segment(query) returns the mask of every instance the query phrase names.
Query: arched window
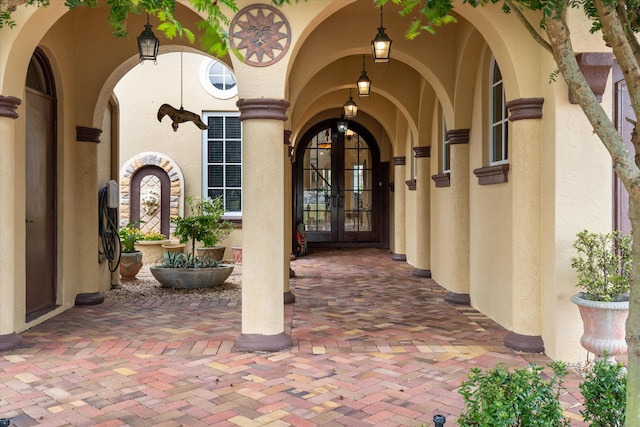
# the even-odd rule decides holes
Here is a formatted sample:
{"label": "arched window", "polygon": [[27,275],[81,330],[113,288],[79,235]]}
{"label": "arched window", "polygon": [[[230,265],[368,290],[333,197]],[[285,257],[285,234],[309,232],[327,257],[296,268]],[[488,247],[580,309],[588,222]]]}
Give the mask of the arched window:
{"label": "arched window", "polygon": [[490,165],[504,164],[508,162],[508,116],[505,99],[504,85],[501,73],[495,58],[492,58],[491,65],[491,81],[490,104],[489,108],[490,114],[490,148],[489,155]]}

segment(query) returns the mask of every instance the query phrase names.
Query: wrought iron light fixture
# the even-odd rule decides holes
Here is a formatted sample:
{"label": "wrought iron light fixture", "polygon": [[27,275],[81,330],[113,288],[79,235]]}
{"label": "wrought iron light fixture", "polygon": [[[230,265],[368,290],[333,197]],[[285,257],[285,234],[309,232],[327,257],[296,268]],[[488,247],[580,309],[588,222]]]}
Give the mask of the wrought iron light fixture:
{"label": "wrought iron light fixture", "polygon": [[376,35],[372,41],[372,48],[374,60],[375,63],[384,62],[388,62],[390,58],[392,40],[389,37],[385,32],[385,28],[383,27],[382,6],[380,6],[380,12],[381,24]]}
{"label": "wrought iron light fixture", "polygon": [[345,104],[343,106],[344,117],[347,119],[351,119],[356,117],[358,109],[358,108],[357,104],[353,101],[351,93],[351,88],[350,90],[350,94],[349,98]]}
{"label": "wrought iron light fixture", "polygon": [[157,63],[157,56],[159,48],[160,43],[158,38],[154,34],[151,30],[151,26],[149,23],[149,16],[147,13],[147,22],[145,25],[145,30],[137,37],[140,60],[141,63],[146,60],[151,60],[155,63]]}
{"label": "wrought iron light fixture", "polygon": [[365,55],[363,55],[363,68],[362,73],[360,77],[357,82],[358,96],[361,97],[367,97],[370,95],[371,85],[371,81],[368,77],[365,68]]}

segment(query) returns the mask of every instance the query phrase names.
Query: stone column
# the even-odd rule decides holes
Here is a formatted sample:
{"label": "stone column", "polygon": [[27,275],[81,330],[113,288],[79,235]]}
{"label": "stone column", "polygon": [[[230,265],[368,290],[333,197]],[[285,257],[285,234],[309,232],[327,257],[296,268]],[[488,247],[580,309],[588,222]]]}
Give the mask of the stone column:
{"label": "stone column", "polygon": [[[289,257],[287,258],[287,270],[285,273],[290,278],[294,277],[295,273],[291,267],[292,252],[292,243],[293,235],[292,230],[293,226],[292,213],[292,165],[290,153],[290,144],[291,130],[284,130],[284,146],[285,168],[285,182],[284,189],[286,206],[285,209],[285,234],[287,249],[289,253]],[[284,294],[284,304],[291,304],[295,302],[295,296],[290,289],[290,281],[285,279]]]}
{"label": "stone column", "polygon": [[509,101],[506,105],[510,113],[509,119],[510,151],[509,156],[512,163],[519,165],[510,173],[510,181],[512,189],[512,263],[513,267],[512,288],[512,305],[513,309],[511,330],[504,339],[504,344],[508,347],[516,350],[534,353],[544,352],[544,345],[541,335],[541,260],[542,254],[541,237],[541,147],[534,142],[542,142],[542,120],[542,112],[543,98],[526,98]]}
{"label": "stone column", "polygon": [[0,148],[3,152],[0,156],[0,217],[2,221],[0,228],[0,247],[10,249],[3,252],[3,266],[0,270],[0,301],[2,301],[2,308],[0,312],[0,351],[5,351],[16,347],[22,343],[22,337],[15,332],[16,280],[16,255],[14,251],[16,239],[17,220],[15,214],[16,187],[15,154],[15,124],[14,120],[18,118],[17,109],[22,101],[16,97],[0,95]]}
{"label": "stone column", "polygon": [[392,256],[392,260],[397,261],[406,261],[406,195],[405,182],[406,156],[393,157],[394,169],[394,248]]}
{"label": "stone column", "polygon": [[282,141],[287,110],[289,102],[276,99],[260,98],[256,99],[240,99],[237,103],[243,123],[243,263],[242,308],[242,333],[235,341],[235,349],[239,351],[278,351],[291,348],[291,337],[284,332],[284,316],[283,289],[287,288],[289,279],[288,270],[290,253],[286,230],[286,195],[283,189],[285,185],[285,164],[289,158],[283,155]]}
{"label": "stone column", "polygon": [[416,191],[417,241],[416,266],[413,272],[413,276],[420,277],[431,278],[431,272],[430,268],[431,262],[431,237],[430,220],[431,216],[430,211],[430,146],[413,147],[414,154],[416,158]]}
{"label": "stone column", "polygon": [[451,240],[451,251],[450,256],[457,260],[451,281],[446,285],[449,291],[445,297],[445,301],[456,304],[465,305],[470,305],[469,287],[470,283],[470,274],[469,255],[470,251],[469,226],[470,217],[469,208],[469,129],[457,129],[446,132],[450,148],[450,190],[452,206],[452,220],[454,224],[454,234]]}

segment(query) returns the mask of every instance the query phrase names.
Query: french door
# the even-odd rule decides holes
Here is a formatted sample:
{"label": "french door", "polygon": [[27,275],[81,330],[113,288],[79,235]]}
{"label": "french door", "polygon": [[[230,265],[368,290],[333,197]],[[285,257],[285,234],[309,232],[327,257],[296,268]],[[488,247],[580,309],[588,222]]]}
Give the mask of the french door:
{"label": "french door", "polygon": [[354,124],[345,132],[338,132],[335,121],[327,121],[315,127],[303,137],[297,153],[296,170],[296,220],[305,224],[307,242],[339,245],[344,244],[361,244],[378,245],[381,240],[381,197],[382,185],[379,174],[379,153],[376,143],[368,132]]}

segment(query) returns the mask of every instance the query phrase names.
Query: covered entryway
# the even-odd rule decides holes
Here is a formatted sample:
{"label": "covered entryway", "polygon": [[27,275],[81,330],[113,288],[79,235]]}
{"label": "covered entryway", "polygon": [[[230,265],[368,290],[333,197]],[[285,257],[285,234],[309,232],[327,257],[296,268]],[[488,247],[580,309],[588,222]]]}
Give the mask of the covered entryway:
{"label": "covered entryway", "polygon": [[25,151],[26,217],[26,320],[29,321],[56,307],[56,226],[57,222],[56,207],[56,153],[55,120],[56,102],[53,76],[47,58],[40,49],[36,49],[29,65],[26,82],[27,86],[26,95],[26,147]]}
{"label": "covered entryway", "polygon": [[326,120],[311,128],[302,138],[298,147],[295,166],[296,175],[294,191],[296,227],[302,222],[305,224],[307,242],[321,246],[379,246],[386,240],[382,237],[388,232],[382,219],[386,217],[387,209],[382,190],[387,187],[384,182],[386,174],[382,173],[378,146],[372,135],[362,126],[352,121],[345,132],[338,131],[337,120]]}

